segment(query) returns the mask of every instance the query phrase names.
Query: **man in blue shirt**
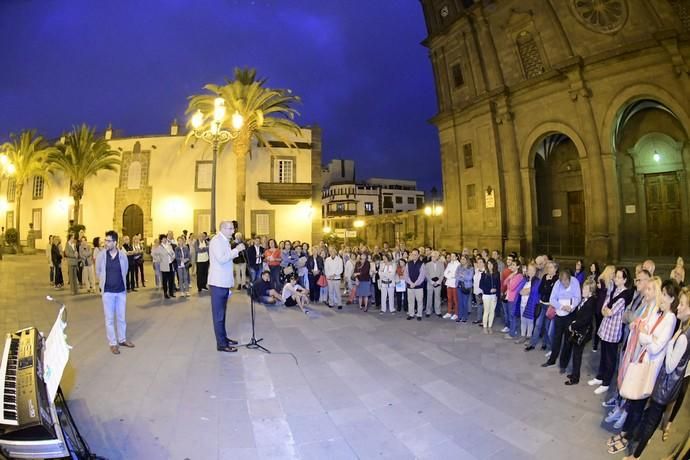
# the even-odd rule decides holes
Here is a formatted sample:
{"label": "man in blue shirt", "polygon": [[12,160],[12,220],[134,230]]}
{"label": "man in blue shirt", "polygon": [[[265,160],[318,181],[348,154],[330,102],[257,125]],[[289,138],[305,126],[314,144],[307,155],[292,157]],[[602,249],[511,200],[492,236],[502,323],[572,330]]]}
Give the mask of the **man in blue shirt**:
{"label": "man in blue shirt", "polygon": [[105,250],[100,252],[96,261],[96,269],[100,283],[105,317],[106,333],[111,352],[120,355],[119,346],[133,348],[134,344],[126,339],[126,321],[125,317],[126,305],[126,289],[125,282],[129,267],[127,255],[124,251],[117,248],[118,236],[117,232],[110,230],[105,234]]}

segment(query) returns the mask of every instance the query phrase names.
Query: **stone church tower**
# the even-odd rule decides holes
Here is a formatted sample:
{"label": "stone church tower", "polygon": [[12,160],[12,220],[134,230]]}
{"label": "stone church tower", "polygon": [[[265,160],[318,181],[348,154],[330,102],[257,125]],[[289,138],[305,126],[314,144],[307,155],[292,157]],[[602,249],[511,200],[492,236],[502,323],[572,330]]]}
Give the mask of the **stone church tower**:
{"label": "stone church tower", "polygon": [[434,72],[439,110],[432,120],[439,130],[446,215],[442,244],[450,249],[462,246],[514,249],[526,254],[547,253],[564,256],[582,256],[602,262],[646,256],[663,257],[687,255],[690,238],[690,185],[687,173],[690,166],[690,78],[690,0],[421,0],[428,31],[427,45]]}

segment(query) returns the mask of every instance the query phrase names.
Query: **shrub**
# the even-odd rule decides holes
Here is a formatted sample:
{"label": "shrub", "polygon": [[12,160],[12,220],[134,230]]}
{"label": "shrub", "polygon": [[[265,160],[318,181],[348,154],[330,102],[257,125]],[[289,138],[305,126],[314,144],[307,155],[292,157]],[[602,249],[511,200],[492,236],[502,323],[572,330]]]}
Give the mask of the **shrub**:
{"label": "shrub", "polygon": [[10,228],[6,230],[5,235],[5,240],[8,245],[14,245],[18,244],[18,233],[16,229],[14,228]]}

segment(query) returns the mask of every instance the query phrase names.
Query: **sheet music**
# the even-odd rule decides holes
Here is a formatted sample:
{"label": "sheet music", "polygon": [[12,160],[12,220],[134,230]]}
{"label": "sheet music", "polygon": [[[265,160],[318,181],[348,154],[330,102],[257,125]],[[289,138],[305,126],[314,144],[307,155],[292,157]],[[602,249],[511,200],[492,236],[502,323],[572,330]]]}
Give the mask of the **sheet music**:
{"label": "sheet music", "polygon": [[46,386],[48,395],[50,402],[54,401],[58,387],[60,382],[66,365],[69,359],[69,354],[71,347],[67,343],[64,331],[68,323],[62,320],[65,308],[63,305],[58,314],[55,322],[45,343],[44,358],[44,379]]}

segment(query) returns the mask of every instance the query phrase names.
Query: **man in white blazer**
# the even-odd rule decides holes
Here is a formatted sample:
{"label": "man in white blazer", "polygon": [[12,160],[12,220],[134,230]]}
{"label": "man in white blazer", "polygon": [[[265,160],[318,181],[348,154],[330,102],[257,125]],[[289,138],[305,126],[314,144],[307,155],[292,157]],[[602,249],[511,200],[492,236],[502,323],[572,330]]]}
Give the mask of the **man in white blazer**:
{"label": "man in white blazer", "polygon": [[[133,348],[134,344],[126,339],[126,321],[125,317],[126,305],[126,278],[128,271],[128,259],[125,251],[117,249],[118,233],[110,229],[105,236],[105,250],[99,252],[96,261],[96,270],[99,280],[105,317],[106,334],[112,354],[120,354],[119,346]],[[117,325],[117,334],[114,330]]]}
{"label": "man in white blazer", "polygon": [[238,350],[232,345],[237,345],[237,342],[227,337],[225,322],[228,297],[233,293],[229,290],[234,286],[233,267],[233,261],[245,247],[243,243],[238,244],[231,250],[230,240],[235,231],[233,221],[221,221],[219,228],[219,233],[212,238],[209,245],[209,256],[210,266],[208,278],[208,284],[211,294],[212,316],[218,352],[234,352]]}

